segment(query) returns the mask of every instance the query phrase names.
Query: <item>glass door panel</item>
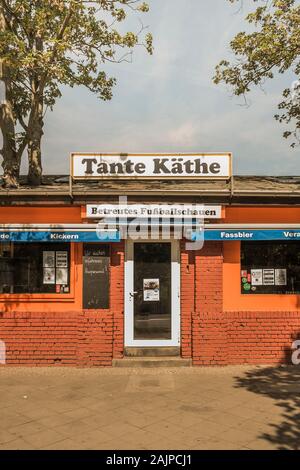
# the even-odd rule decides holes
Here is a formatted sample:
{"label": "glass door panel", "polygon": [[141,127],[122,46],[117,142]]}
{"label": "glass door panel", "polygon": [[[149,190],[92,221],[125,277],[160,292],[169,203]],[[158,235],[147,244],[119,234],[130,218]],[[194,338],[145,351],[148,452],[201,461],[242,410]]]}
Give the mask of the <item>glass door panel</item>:
{"label": "glass door panel", "polygon": [[133,294],[134,298],[134,340],[170,340],[172,336],[171,301],[171,243],[134,243],[134,290]]}

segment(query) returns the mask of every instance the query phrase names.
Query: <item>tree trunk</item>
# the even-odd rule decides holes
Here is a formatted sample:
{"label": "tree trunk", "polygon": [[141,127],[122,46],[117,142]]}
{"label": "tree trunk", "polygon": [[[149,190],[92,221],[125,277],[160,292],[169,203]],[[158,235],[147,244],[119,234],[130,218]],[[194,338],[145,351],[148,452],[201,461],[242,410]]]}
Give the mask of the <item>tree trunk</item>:
{"label": "tree trunk", "polygon": [[0,125],[2,133],[3,139],[3,145],[2,152],[3,160],[2,164],[3,170],[3,187],[18,187],[19,178],[20,164],[19,158],[16,150],[15,127],[11,104],[6,100],[5,100],[0,109]]}
{"label": "tree trunk", "polygon": [[[42,173],[41,150],[41,144],[43,133],[43,128],[44,124],[43,119],[43,113],[44,105],[43,96],[44,88],[40,81],[40,77],[37,73],[33,78],[32,83],[33,94],[32,99],[32,111],[29,122],[30,126],[29,130],[28,155],[29,166],[27,179],[29,184],[33,186],[39,186],[42,182]],[[35,46],[36,50],[42,53],[43,51],[43,41],[41,36],[37,34],[35,38]],[[40,6],[41,1],[37,1],[37,6]]]}
{"label": "tree trunk", "polygon": [[[1,152],[3,157],[2,168],[3,166],[3,187],[17,187],[19,182],[20,160],[16,147],[15,122],[11,97],[11,80],[9,71],[9,67],[5,64],[4,60],[0,58],[0,85],[3,91],[2,94],[0,106],[0,126],[3,138],[3,147]],[[5,31],[6,25],[2,8],[0,6],[0,31]]]}
{"label": "tree trunk", "polygon": [[28,144],[28,158],[29,164],[28,175],[27,180],[29,185],[35,186],[39,186],[42,182],[42,173],[41,150],[41,142],[43,134],[43,121],[41,115],[40,117],[35,118],[32,124],[30,131],[30,136]]}

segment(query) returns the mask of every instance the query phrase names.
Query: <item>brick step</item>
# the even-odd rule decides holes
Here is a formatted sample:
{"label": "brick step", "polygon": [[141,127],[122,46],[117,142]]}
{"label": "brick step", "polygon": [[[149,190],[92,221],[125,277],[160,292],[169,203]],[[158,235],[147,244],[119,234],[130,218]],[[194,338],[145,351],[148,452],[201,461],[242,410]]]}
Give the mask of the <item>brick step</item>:
{"label": "brick step", "polygon": [[113,367],[134,368],[145,368],[164,367],[168,368],[173,367],[189,367],[193,364],[191,359],[184,359],[179,357],[169,356],[163,357],[125,357],[122,359],[117,359],[113,360]]}
{"label": "brick step", "polygon": [[180,357],[180,347],[168,347],[164,346],[166,347],[126,347],[124,351],[124,355],[127,357],[160,357],[169,356],[167,357],[175,356]]}

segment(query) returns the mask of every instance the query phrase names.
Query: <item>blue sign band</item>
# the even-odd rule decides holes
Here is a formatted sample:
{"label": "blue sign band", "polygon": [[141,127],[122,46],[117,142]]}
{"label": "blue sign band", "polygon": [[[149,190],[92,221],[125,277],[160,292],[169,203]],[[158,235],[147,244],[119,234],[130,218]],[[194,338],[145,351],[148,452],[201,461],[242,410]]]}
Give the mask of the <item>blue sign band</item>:
{"label": "blue sign band", "polygon": [[[115,232],[77,231],[0,231],[0,243],[7,242],[119,242],[121,239],[121,233],[118,231]],[[262,230],[210,230],[196,231],[192,232],[191,241],[201,240],[210,241],[245,241],[280,240],[290,241],[289,240],[300,240],[300,231],[296,230],[274,230],[270,229]]]}
{"label": "blue sign band", "polygon": [[9,231],[0,231],[0,243],[7,242],[119,242],[121,238],[120,236],[120,232],[110,232],[82,231],[15,231],[17,232]]}
{"label": "blue sign band", "polygon": [[206,230],[192,233],[192,241],[202,240],[209,241],[252,241],[275,240],[300,240],[300,231],[287,229],[288,230],[274,230],[270,229],[262,230],[245,230],[242,229],[238,230]]}

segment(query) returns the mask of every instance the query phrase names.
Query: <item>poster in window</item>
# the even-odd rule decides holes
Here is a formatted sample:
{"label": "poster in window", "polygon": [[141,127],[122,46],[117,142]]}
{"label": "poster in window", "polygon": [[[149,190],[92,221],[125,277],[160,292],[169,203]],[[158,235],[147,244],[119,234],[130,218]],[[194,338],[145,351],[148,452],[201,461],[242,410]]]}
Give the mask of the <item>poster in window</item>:
{"label": "poster in window", "polygon": [[56,271],[56,284],[62,284],[60,285],[68,284],[68,269],[66,268],[57,268]]}
{"label": "poster in window", "polygon": [[287,270],[285,269],[276,269],[275,272],[275,285],[280,286],[286,286],[287,284]]}
{"label": "poster in window", "polygon": [[263,284],[263,273],[262,269],[251,269],[251,284],[254,286],[262,286]]}
{"label": "poster in window", "polygon": [[264,269],[263,272],[263,285],[275,285],[275,270],[273,269]]}
{"label": "poster in window", "polygon": [[8,258],[12,257],[13,253],[12,247],[14,246],[9,243],[3,242],[5,243],[1,243],[0,246],[1,257],[5,257]]}
{"label": "poster in window", "polygon": [[246,291],[250,291],[251,287],[251,285],[247,282],[243,284],[243,289]]}
{"label": "poster in window", "polygon": [[66,251],[57,251],[56,254],[56,267],[59,268],[67,268],[68,266],[68,252]]}
{"label": "poster in window", "polygon": [[144,301],[159,301],[160,299],[160,288],[159,279],[144,279],[143,282],[143,290],[144,296],[143,294]]}
{"label": "poster in window", "polygon": [[49,268],[47,267],[43,269],[43,284],[55,284],[55,268]]}
{"label": "poster in window", "polygon": [[55,252],[53,251],[43,251],[43,267],[46,268],[54,268],[55,266]]}

